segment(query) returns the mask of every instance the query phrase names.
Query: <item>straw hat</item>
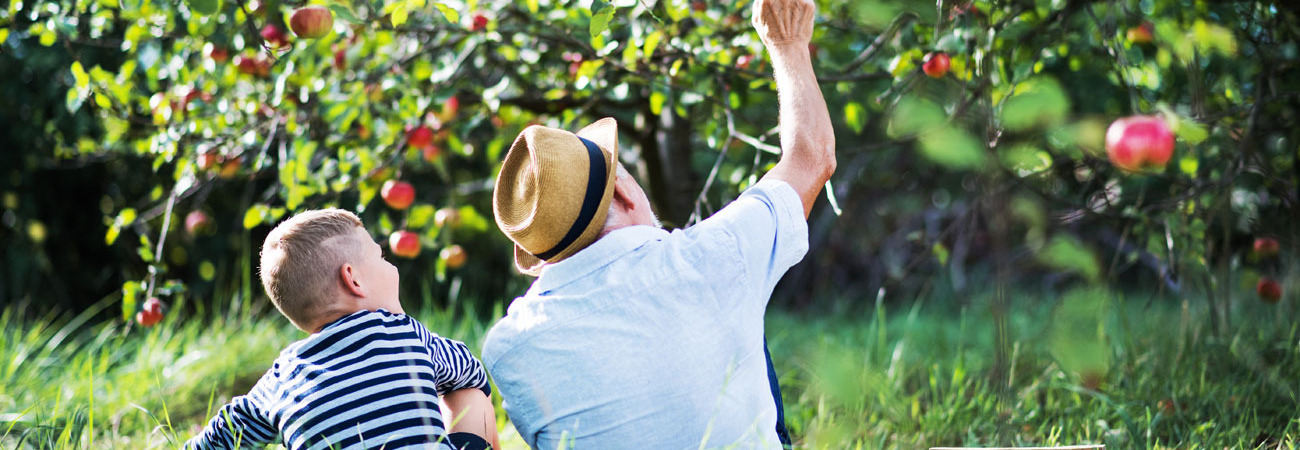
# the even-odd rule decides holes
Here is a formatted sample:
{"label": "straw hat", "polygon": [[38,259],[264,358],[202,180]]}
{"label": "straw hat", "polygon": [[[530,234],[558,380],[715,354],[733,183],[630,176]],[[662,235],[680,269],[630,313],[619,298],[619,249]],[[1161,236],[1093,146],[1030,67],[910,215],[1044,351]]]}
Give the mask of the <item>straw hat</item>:
{"label": "straw hat", "polygon": [[515,244],[515,263],[522,273],[537,276],[544,264],[561,261],[592,243],[603,228],[614,189],[617,159],[617,124],[613,118],[603,118],[575,133],[542,126],[531,126],[522,131],[513,143],[503,162],[494,190],[493,209],[497,225]]}

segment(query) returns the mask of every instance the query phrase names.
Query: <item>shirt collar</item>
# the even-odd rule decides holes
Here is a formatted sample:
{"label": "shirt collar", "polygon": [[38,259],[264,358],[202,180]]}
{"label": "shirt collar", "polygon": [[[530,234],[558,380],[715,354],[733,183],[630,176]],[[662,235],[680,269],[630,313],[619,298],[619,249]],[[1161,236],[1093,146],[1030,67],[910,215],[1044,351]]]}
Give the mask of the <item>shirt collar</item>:
{"label": "shirt collar", "polygon": [[637,225],[621,228],[613,231],[591,244],[586,248],[557,263],[545,265],[538,278],[528,291],[527,296],[541,294],[569,283],[607,265],[617,259],[651,241],[663,239],[671,234],[666,230],[646,225]]}

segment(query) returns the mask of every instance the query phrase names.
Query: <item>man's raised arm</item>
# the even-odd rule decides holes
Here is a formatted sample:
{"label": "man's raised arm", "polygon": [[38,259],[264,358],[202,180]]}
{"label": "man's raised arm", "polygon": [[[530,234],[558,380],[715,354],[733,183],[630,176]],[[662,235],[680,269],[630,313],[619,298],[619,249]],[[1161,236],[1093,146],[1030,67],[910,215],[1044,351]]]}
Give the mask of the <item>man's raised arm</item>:
{"label": "man's raised arm", "polygon": [[805,217],[809,214],[820,191],[835,169],[835,139],[828,111],[813,70],[809,48],[816,8],[813,0],[756,0],[753,9],[753,25],[767,48],[773,64],[778,93],[779,107],[780,138],[782,153],[777,165],[763,177],[785,181],[797,191],[803,201]]}

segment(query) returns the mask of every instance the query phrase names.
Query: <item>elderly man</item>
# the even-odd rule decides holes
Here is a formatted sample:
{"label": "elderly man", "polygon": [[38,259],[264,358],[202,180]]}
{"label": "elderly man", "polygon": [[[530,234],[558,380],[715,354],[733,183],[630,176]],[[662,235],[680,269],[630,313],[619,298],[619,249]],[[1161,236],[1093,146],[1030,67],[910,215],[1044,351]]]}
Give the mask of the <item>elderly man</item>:
{"label": "elderly man", "polygon": [[535,448],[615,449],[620,448],[779,448],[790,443],[784,429],[780,396],[764,342],[764,312],[775,283],[807,250],[807,215],[835,166],[833,129],[811,65],[809,50],[815,7],[811,0],[756,0],[753,23],[771,55],[780,103],[781,158],[772,170],[728,206],[690,228],[669,232],[661,229],[643,190],[619,163],[615,120],[605,118],[575,133],[533,125],[518,135],[503,163],[494,193],[494,211],[499,228],[515,243],[515,261],[522,272],[539,277],[526,294],[513,302],[485,339],[483,360],[498,384],[508,414],[525,441]]}

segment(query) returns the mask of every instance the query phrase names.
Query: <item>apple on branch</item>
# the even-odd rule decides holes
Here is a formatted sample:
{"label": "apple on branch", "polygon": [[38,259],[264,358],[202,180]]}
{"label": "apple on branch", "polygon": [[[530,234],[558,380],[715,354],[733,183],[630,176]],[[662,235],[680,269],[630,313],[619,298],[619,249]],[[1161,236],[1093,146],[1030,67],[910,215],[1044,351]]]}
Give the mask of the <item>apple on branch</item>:
{"label": "apple on branch", "polygon": [[313,5],[298,9],[290,17],[289,25],[294,34],[301,38],[313,39],[322,37],[328,34],[332,29],[334,21],[331,13],[326,7],[318,5]]}
{"label": "apple on branch", "polygon": [[439,256],[445,263],[448,268],[455,269],[462,267],[466,263],[467,255],[463,248],[458,245],[452,245],[442,249]]}
{"label": "apple on branch", "polygon": [[1163,119],[1153,116],[1133,116],[1116,120],[1109,127],[1106,136],[1106,148],[1109,159],[1114,165],[1127,172],[1133,173],[1163,169],[1170,159],[1174,148],[1174,136],[1169,126]]}
{"label": "apple on branch", "polygon": [[949,72],[951,63],[950,58],[945,52],[933,52],[925,55],[922,69],[924,73],[932,78],[941,78]]}
{"label": "apple on branch", "polygon": [[421,246],[418,235],[413,232],[404,230],[400,230],[391,234],[389,238],[389,245],[390,249],[395,256],[410,259],[417,257],[421,250]]}
{"label": "apple on branch", "polygon": [[391,208],[399,210],[404,210],[410,207],[414,200],[415,196],[415,190],[411,184],[403,181],[393,180],[387,180],[382,187],[380,194],[385,203]]}
{"label": "apple on branch", "polygon": [[1267,277],[1263,277],[1258,281],[1256,289],[1259,297],[1264,301],[1270,303],[1275,303],[1279,301],[1282,296],[1282,288],[1279,282]]}

